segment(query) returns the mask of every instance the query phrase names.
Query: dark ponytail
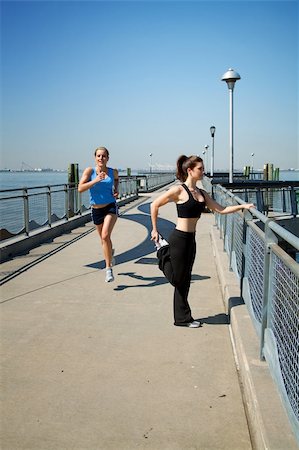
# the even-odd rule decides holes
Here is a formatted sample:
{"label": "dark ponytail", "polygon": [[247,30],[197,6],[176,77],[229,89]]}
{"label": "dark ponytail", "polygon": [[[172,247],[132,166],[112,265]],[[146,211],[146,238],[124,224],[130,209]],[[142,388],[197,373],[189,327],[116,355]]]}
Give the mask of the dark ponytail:
{"label": "dark ponytail", "polygon": [[177,163],[177,168],[176,175],[177,179],[178,179],[183,182],[186,180],[187,176],[187,175],[183,169],[183,166],[184,162],[189,158],[185,155],[182,155],[178,158]]}
{"label": "dark ponytail", "polygon": [[182,155],[178,158],[177,162],[177,166],[176,177],[182,182],[186,181],[188,175],[187,170],[188,168],[193,169],[198,162],[203,162],[202,158],[198,156],[194,156],[194,155],[187,157],[186,155]]}

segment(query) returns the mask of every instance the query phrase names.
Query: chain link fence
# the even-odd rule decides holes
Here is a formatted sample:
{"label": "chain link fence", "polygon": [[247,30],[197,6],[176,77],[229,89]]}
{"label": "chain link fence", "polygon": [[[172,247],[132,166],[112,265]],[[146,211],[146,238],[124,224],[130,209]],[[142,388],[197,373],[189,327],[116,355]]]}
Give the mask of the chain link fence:
{"label": "chain link fence", "polygon": [[[228,255],[230,267],[240,281],[241,294],[246,304],[257,333],[260,339],[260,356],[267,360],[272,375],[277,385],[283,399],[296,436],[299,443],[299,265],[297,261],[299,253],[299,238],[284,227],[280,226],[278,221],[263,214],[255,208],[251,208],[250,212],[246,211],[229,215],[215,214],[216,223],[224,242],[224,248]],[[218,184],[214,189],[214,197],[216,201],[224,206],[234,204],[241,204],[245,201]],[[297,221],[299,217],[289,217],[289,221]],[[292,198],[286,199],[285,204],[292,203]],[[256,200],[251,197],[251,201]]]}

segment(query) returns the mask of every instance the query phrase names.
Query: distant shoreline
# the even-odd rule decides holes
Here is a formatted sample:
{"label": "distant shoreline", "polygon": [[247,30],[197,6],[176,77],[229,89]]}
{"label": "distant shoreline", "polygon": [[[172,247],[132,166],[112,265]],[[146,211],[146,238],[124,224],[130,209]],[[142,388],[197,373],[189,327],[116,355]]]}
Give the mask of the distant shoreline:
{"label": "distant shoreline", "polygon": [[52,172],[59,173],[66,173],[69,171],[65,169],[58,170],[60,169],[49,169],[27,170],[9,169],[0,169],[0,173],[5,173],[9,172],[16,173],[50,173],[48,172],[54,173]]}
{"label": "distant shoreline", "polygon": [[[5,173],[9,172],[16,173],[67,173],[69,169],[53,169],[49,168],[45,169],[27,170],[12,169],[8,168],[3,168],[5,169],[0,169],[0,173]],[[287,169],[279,169],[280,171],[285,172],[295,172],[299,171],[299,168],[289,168]],[[136,169],[132,169],[132,172],[142,172],[140,171],[148,172],[148,170]],[[218,170],[214,171],[215,174],[219,173],[228,172],[228,170]],[[257,169],[253,171],[256,173],[263,173],[263,169]],[[118,171],[123,173],[128,171],[126,170],[128,169],[118,169]],[[243,170],[234,170],[234,173],[243,173]],[[153,170],[153,172],[161,172],[161,170]]]}

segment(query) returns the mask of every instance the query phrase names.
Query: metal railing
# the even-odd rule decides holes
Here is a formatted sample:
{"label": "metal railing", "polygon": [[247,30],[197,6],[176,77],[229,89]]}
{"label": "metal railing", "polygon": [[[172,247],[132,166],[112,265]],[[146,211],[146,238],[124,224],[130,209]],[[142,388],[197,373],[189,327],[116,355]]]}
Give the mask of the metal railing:
{"label": "metal railing", "polygon": [[[226,215],[215,214],[216,223],[224,243],[224,248],[228,255],[230,267],[240,281],[240,290],[260,340],[260,357],[267,360],[272,375],[280,391],[298,442],[299,440],[299,272],[299,265],[295,258],[299,253],[299,237],[283,228],[274,218],[270,218],[253,208],[248,212]],[[214,197],[218,203],[223,205],[234,204],[242,204],[243,200],[218,184],[214,190]],[[295,221],[299,218],[291,217],[289,221]]]}
{"label": "metal railing", "polygon": [[[56,223],[62,222],[89,212],[90,208],[89,199],[89,192],[79,193],[77,189],[77,185],[73,183],[68,184],[50,185],[39,186],[15,189],[0,190],[0,236],[2,241],[21,235],[29,236],[29,234],[35,230],[52,227]],[[128,202],[137,197],[139,192],[147,192],[168,184],[175,180],[175,173],[168,172],[155,174],[132,176],[120,176],[119,181],[119,196],[117,203],[121,205]]]}
{"label": "metal railing", "polygon": [[146,175],[137,175],[138,184],[139,188],[139,192],[149,192],[160,187],[175,181],[176,177],[174,172],[167,172],[163,173],[159,173]]}
{"label": "metal railing", "polygon": [[84,204],[80,202],[80,197],[77,192],[77,186],[69,184],[55,185],[40,186],[16,189],[0,190],[0,218],[1,240],[3,240],[17,235],[24,234],[28,236],[30,232],[38,228],[46,226],[50,227],[56,222],[62,220],[67,220],[76,215],[81,214],[84,209]]}
{"label": "metal railing", "polygon": [[[77,185],[73,184],[64,184],[62,185],[55,185],[31,187],[26,188],[0,191],[0,219],[1,241],[16,236],[24,234],[28,236],[32,231],[40,228],[53,226],[56,222],[67,221],[72,217],[79,216],[90,209],[88,191],[80,194],[77,190]],[[138,195],[138,184],[136,178],[124,177],[120,179],[119,190],[119,203],[132,198]]]}
{"label": "metal railing", "polygon": [[[276,213],[287,214],[295,216],[298,214],[299,208],[299,181],[252,181],[235,182],[230,184],[219,181],[218,184],[220,184],[228,189],[245,201],[254,203],[259,211],[267,215],[271,215],[273,211]],[[215,184],[214,178],[212,183]]]}

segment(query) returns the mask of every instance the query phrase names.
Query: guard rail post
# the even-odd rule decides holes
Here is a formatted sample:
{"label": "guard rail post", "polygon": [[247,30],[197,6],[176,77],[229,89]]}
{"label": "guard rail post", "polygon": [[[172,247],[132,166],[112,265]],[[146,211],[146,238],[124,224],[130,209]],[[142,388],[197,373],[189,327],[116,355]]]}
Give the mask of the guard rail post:
{"label": "guard rail post", "polygon": [[29,234],[29,204],[28,193],[28,189],[24,187],[23,192],[24,211],[24,220],[25,232],[28,237]]}
{"label": "guard rail post", "polygon": [[282,189],[282,193],[281,191],[282,197],[282,210],[285,214],[286,210],[286,194],[285,196],[286,192],[285,189]]}
{"label": "guard rail post", "polygon": [[47,186],[47,208],[48,224],[50,228],[51,226],[51,209],[52,211],[51,204],[51,187],[49,186]]}
{"label": "guard rail post", "polygon": [[81,207],[83,206],[82,203],[82,196],[81,192],[78,191],[78,195],[79,209],[79,213],[82,217],[83,208]]}
{"label": "guard rail post", "polygon": [[[229,255],[229,270],[231,271],[233,270],[232,265],[232,258],[234,247],[235,242],[234,235],[235,221],[233,215],[232,216],[230,219],[231,221],[231,234],[230,238]],[[230,203],[233,205],[233,202]]]}
{"label": "guard rail post", "polygon": [[264,266],[263,275],[264,280],[263,291],[263,304],[261,314],[262,315],[261,320],[260,350],[260,359],[263,360],[265,359],[263,349],[264,351],[265,330],[267,326],[268,314],[268,308],[270,285],[270,275],[271,253],[271,245],[278,242],[277,238],[273,231],[269,227],[269,223],[273,221],[273,219],[267,219],[264,224],[265,242]]}
{"label": "guard rail post", "polygon": [[65,216],[66,220],[68,220],[70,216],[69,205],[69,201],[68,188],[68,184],[64,184],[65,200]]}
{"label": "guard rail post", "polygon": [[249,210],[244,209],[246,210],[243,210],[243,238],[242,259],[242,266],[241,273],[240,286],[240,290],[241,298],[243,298],[243,283],[245,272],[245,265],[247,256],[246,252],[247,246],[246,247],[247,241],[247,236],[249,225],[248,227],[248,222],[252,221],[253,217]]}
{"label": "guard rail post", "polygon": [[291,206],[291,211],[293,216],[296,217],[298,214],[298,207],[297,203],[296,194],[295,190],[293,186],[291,186],[290,194]]}
{"label": "guard rail post", "polygon": [[264,204],[263,197],[261,189],[259,189],[256,191],[256,195],[257,209],[262,213],[266,212],[265,211],[265,207]]}

